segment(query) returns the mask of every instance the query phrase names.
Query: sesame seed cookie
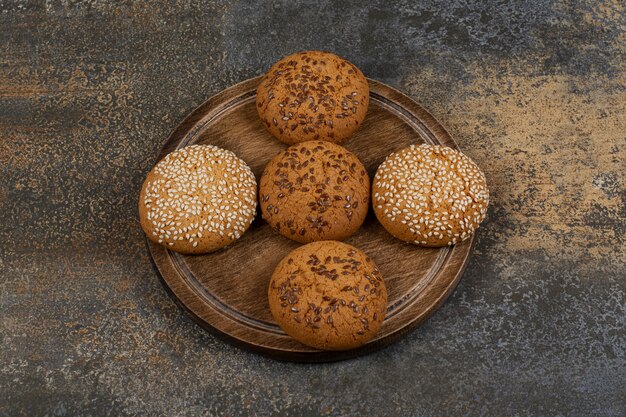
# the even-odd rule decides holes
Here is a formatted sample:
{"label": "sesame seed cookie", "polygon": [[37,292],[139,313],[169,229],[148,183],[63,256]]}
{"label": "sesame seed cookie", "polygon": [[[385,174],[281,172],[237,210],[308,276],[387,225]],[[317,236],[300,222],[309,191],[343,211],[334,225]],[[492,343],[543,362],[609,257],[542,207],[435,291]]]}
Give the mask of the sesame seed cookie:
{"label": "sesame seed cookie", "polygon": [[211,252],[230,244],[241,236],[249,227],[256,214],[256,181],[254,175],[248,166],[232,152],[210,145],[193,145],[172,152],[159,161],[148,175],[142,187],[139,202],[139,215],[142,228],[150,240],[178,252],[186,254],[198,254]]}
{"label": "sesame seed cookie", "polygon": [[293,54],[282,59],[272,66],[261,82],[257,90],[256,100],[257,110],[264,125],[271,134],[286,144],[293,144],[313,140],[325,140],[337,143],[344,143],[354,132],[363,121],[369,104],[369,88],[367,80],[360,70],[350,62],[332,53],[316,51],[307,51]]}
{"label": "sesame seed cookie", "polygon": [[376,216],[387,231],[399,239],[423,246],[438,247],[455,244],[469,238],[485,217],[489,199],[489,195],[484,174],[472,160],[462,153],[447,147],[423,144],[410,146],[388,156],[377,170],[372,187],[372,201]]}
{"label": "sesame seed cookie", "polygon": [[322,350],[345,350],[355,348],[364,344],[373,337],[382,324],[387,308],[387,293],[384,281],[376,265],[365,253],[350,245],[334,241],[321,241],[302,246],[289,253],[276,267],[271,277],[268,292],[270,309],[275,320],[288,335],[305,344]]}
{"label": "sesame seed cookie", "polygon": [[368,211],[370,183],[368,175],[363,165],[354,154],[340,146],[329,142],[315,141],[294,145],[281,152],[268,163],[261,177],[259,195],[262,215],[274,230],[286,237],[302,243],[323,240],[343,240],[355,233],[364,221]]}

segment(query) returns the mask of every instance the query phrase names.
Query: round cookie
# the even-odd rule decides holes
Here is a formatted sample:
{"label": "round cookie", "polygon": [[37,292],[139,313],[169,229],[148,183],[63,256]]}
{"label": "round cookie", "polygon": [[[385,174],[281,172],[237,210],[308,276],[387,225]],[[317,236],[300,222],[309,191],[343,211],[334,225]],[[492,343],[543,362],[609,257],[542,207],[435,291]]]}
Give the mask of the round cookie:
{"label": "round cookie", "polygon": [[212,252],[229,244],[238,239],[247,229],[256,215],[256,183],[254,175],[248,166],[232,152],[210,145],[193,145],[172,152],[157,163],[148,175],[141,190],[139,201],[139,214],[141,226],[149,239],[170,249],[184,254],[198,254]]}
{"label": "round cookie", "polygon": [[345,350],[355,348],[364,344],[373,337],[382,324],[387,308],[387,292],[382,276],[373,261],[361,251],[350,245],[334,241],[321,241],[302,246],[289,253],[276,267],[271,277],[268,291],[269,305],[274,319],[287,334],[306,345],[325,350]]}
{"label": "round cookie", "polygon": [[372,202],[376,216],[388,232],[399,239],[423,246],[438,247],[455,244],[469,238],[485,217],[489,199],[489,195],[484,174],[472,160],[460,152],[444,146],[422,144],[418,146],[412,145],[388,156],[377,170],[372,187]]}
{"label": "round cookie", "polygon": [[275,231],[288,238],[304,243],[321,240],[343,240],[355,233],[364,221],[368,211],[370,183],[366,170],[356,156],[346,149],[330,142],[314,141],[294,145],[281,152],[268,163],[261,177],[259,195],[261,210],[263,217]]}
{"label": "round cookie", "polygon": [[344,143],[363,122],[369,103],[369,88],[367,80],[360,70],[351,63],[332,53],[316,51],[304,51],[285,57],[272,66],[261,82],[257,90],[256,100],[257,110],[264,125],[269,132],[284,143],[293,144],[313,140],[325,140],[337,143]]}

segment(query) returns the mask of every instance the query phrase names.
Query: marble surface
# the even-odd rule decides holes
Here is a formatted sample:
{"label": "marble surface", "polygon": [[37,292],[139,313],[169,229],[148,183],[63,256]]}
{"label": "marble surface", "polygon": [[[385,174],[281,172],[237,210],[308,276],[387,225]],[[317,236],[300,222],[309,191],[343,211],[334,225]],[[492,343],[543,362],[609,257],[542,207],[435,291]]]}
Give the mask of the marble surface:
{"label": "marble surface", "polygon": [[[626,416],[626,69],[626,21],[623,1],[472,0],[268,2],[258,0],[217,2],[9,1],[0,1],[0,416],[230,416],[491,415]],[[283,55],[302,49],[329,49],[351,60],[368,76],[401,89],[423,105],[449,130],[464,151],[485,170],[493,196],[487,221],[480,227],[474,256],[456,292],[430,320],[400,342],[375,354],[341,363],[310,365],[277,362],[230,346],[201,330],[169,299],[154,274],[137,219],[136,202],[141,184],[169,133],[184,116],[213,93],[262,72]]]}

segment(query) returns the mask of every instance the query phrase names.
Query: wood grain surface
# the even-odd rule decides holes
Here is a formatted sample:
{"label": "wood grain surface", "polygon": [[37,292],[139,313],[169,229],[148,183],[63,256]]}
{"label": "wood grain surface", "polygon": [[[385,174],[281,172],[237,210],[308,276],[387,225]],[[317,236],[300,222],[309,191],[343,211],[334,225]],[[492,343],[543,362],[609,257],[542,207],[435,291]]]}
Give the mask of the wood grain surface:
{"label": "wood grain surface", "polygon": [[[401,242],[387,233],[370,211],[362,228],[346,242],[363,250],[377,263],[385,279],[389,295],[388,311],[384,323],[375,338],[359,349],[343,352],[319,351],[303,345],[286,335],[275,323],[270,313],[266,295],[270,276],[277,263],[299,244],[274,233],[259,214],[245,235],[232,245],[215,253],[199,256],[184,256],[149,242],[148,247],[158,274],[169,293],[201,326],[232,343],[279,359],[312,362],[339,360],[370,352],[392,343],[415,328],[439,307],[451,293],[461,277],[471,252],[473,238],[459,245],[437,249],[418,247]],[[258,179],[266,163],[286,146],[266,133],[257,115],[254,99],[260,76],[233,86],[210,98],[185,119],[171,135],[159,158],[176,149],[195,143],[211,144],[231,150],[248,163]],[[376,81],[370,80],[371,102],[365,122],[345,146],[360,158],[372,179],[378,166],[388,154],[414,143],[426,142],[458,148],[442,126],[420,106],[402,93]]]}

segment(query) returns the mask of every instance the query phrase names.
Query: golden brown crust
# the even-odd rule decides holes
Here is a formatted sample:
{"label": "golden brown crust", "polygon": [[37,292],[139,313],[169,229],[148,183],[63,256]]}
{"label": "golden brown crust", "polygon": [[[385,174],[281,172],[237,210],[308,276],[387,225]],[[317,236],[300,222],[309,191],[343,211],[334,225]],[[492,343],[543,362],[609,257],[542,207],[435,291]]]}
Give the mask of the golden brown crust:
{"label": "golden brown crust", "polygon": [[373,337],[383,322],[387,307],[387,294],[384,281],[374,262],[361,251],[349,245],[334,241],[323,241],[308,244],[300,247],[288,254],[278,265],[272,275],[268,291],[270,309],[274,318],[285,332],[302,343],[322,350],[346,350],[361,346]]}
{"label": "golden brown crust", "polygon": [[343,147],[329,142],[315,141],[294,145],[281,152],[268,163],[261,177],[259,195],[262,216],[276,231],[284,236],[302,243],[323,240],[343,240],[355,233],[364,221],[368,211],[370,182],[366,170],[356,156]]}
{"label": "golden brown crust", "polygon": [[250,225],[256,213],[256,182],[253,173],[247,165],[233,153],[211,145],[193,145],[170,153],[157,164],[148,175],[141,190],[138,206],[141,226],[149,239],[170,249],[184,254],[198,254],[211,252],[227,245],[240,237]]}
{"label": "golden brown crust", "polygon": [[369,103],[369,89],[367,80],[360,70],[351,63],[332,53],[316,51],[304,51],[285,57],[272,66],[261,82],[257,90],[256,100],[257,110],[264,126],[274,136],[285,143],[292,144],[313,140],[325,140],[337,143],[344,143],[363,122]]}
{"label": "golden brown crust", "polygon": [[484,174],[473,161],[463,154],[448,147],[422,144],[424,145],[412,145],[388,156],[378,169],[372,187],[372,202],[376,216],[384,227],[394,236],[402,240],[423,246],[437,247],[455,244],[469,238],[485,217],[489,199],[489,195]]}

